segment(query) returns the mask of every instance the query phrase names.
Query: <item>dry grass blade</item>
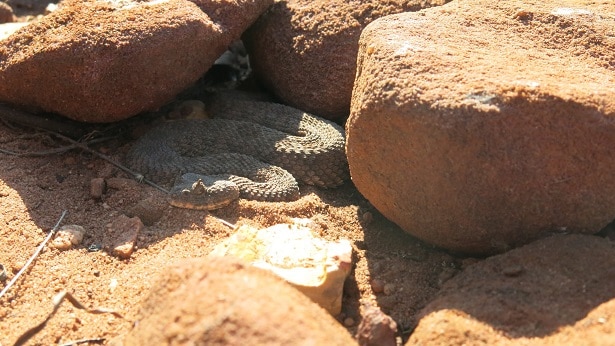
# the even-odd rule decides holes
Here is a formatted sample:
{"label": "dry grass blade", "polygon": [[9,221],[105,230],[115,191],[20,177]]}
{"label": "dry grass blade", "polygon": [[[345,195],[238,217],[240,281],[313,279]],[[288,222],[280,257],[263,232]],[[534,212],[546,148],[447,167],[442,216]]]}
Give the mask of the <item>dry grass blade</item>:
{"label": "dry grass blade", "polygon": [[47,316],[45,320],[27,331],[19,337],[13,346],[18,346],[23,345],[31,338],[39,332],[45,327],[47,323],[55,314],[59,308],[64,299],[68,299],[71,304],[76,308],[81,309],[93,314],[99,314],[108,313],[112,314],[117,317],[122,318],[124,317],[120,314],[112,310],[101,308],[89,309],[82,304],[68,292],[64,291],[57,294],[53,299],[53,309],[51,313]]}

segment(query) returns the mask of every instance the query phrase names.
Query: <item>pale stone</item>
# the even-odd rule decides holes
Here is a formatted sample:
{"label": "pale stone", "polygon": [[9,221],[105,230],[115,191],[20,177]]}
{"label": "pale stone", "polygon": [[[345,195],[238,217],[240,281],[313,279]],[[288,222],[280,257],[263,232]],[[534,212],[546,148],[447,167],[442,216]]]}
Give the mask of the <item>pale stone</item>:
{"label": "pale stone", "polygon": [[280,224],[260,230],[249,226],[240,226],[232,236],[215,247],[209,256],[233,256],[249,262],[256,267],[262,268],[272,272],[285,280],[332,314],[337,315],[341,310],[343,284],[352,267],[352,247],[348,240],[342,239],[336,242],[330,242],[318,237],[309,227],[295,223],[296,224]]}
{"label": "pale stone", "polygon": [[7,38],[15,32],[22,28],[23,27],[29,24],[30,23],[24,22],[7,22],[9,23],[4,23],[0,24],[0,41],[1,41]]}
{"label": "pale stone", "polygon": [[56,233],[55,237],[51,243],[51,247],[53,247],[59,250],[67,250],[71,248],[75,245],[78,245],[82,242],[85,231],[83,227],[78,225],[65,225],[60,228]]}

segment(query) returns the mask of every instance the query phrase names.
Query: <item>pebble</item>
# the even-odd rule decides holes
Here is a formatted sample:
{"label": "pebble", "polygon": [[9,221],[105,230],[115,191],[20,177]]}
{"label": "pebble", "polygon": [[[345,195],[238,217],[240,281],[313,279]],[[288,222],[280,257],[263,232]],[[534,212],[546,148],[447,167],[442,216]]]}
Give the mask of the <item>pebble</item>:
{"label": "pebble", "polygon": [[127,215],[120,215],[108,225],[104,236],[103,243],[104,248],[110,249],[112,254],[122,259],[129,258],[135,249],[135,245],[138,235],[145,227],[138,217],[129,218]]}
{"label": "pebble", "polygon": [[2,282],[6,280],[7,278],[6,272],[4,267],[1,263],[0,265],[0,282]]}
{"label": "pebble", "polygon": [[101,199],[106,189],[106,183],[104,179],[102,178],[92,178],[90,182],[90,195],[93,199],[97,199],[97,200]]}
{"label": "pebble", "polygon": [[351,327],[355,324],[355,320],[351,317],[346,317],[343,322],[345,327]]}
{"label": "pebble", "polygon": [[12,266],[12,269],[13,273],[17,273],[18,272],[24,267],[25,263],[26,262],[20,261],[15,261]]}
{"label": "pebble", "polygon": [[110,281],[109,286],[109,292],[113,293],[117,287],[118,285],[118,280],[116,278],[112,278]]}
{"label": "pebble", "polygon": [[382,280],[376,279],[372,279],[370,282],[371,287],[373,292],[377,294],[380,293],[384,292],[385,284]]}
{"label": "pebble", "polygon": [[71,249],[74,245],[78,245],[82,242],[85,230],[82,226],[78,225],[65,225],[60,228],[57,232],[50,246],[59,250],[66,250]]}
{"label": "pebble", "polygon": [[396,338],[397,332],[397,324],[391,317],[382,312],[380,308],[370,304],[362,305],[362,315],[363,319],[359,325],[356,336],[359,345],[364,346],[396,346],[397,342]]}

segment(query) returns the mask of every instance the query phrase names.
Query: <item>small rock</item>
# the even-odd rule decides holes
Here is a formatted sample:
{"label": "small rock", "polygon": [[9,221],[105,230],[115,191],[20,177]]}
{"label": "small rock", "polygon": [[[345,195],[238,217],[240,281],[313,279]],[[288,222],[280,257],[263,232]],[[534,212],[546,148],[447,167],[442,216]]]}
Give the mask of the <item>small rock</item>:
{"label": "small rock", "polygon": [[108,288],[110,293],[113,293],[116,289],[118,285],[118,280],[116,278],[112,278],[110,281]]}
{"label": "small rock", "polygon": [[377,294],[380,293],[384,292],[385,283],[381,280],[377,279],[372,279],[370,282],[371,287],[373,292]]}
{"label": "small rock", "polygon": [[56,233],[55,237],[51,243],[51,247],[55,248],[59,250],[67,250],[71,248],[75,245],[79,245],[82,241],[85,233],[85,229],[79,225],[65,225],[60,228]]}
{"label": "small rock", "polygon": [[18,272],[24,267],[25,263],[26,262],[20,261],[17,261],[13,262],[11,269],[13,273],[17,273]]}
{"label": "small rock", "polygon": [[343,322],[345,327],[350,327],[354,326],[355,322],[355,320],[351,317],[346,317]]}
{"label": "small rock", "polygon": [[101,199],[105,191],[106,187],[106,183],[104,179],[102,178],[92,178],[90,182],[90,197],[97,200]]}
{"label": "small rock", "polygon": [[209,256],[232,256],[245,260],[257,267],[268,270],[281,277],[328,311],[334,316],[340,313],[344,282],[352,267],[352,248],[349,241],[343,239],[336,242],[329,242],[319,237],[312,229],[300,224],[306,224],[305,220],[298,220],[299,224],[280,224],[261,230],[246,226],[239,227],[231,237],[215,247]]}
{"label": "small rock", "polygon": [[356,336],[359,345],[364,346],[393,346],[397,345],[396,337],[397,331],[397,324],[391,317],[385,314],[378,307],[367,304],[361,307],[362,313],[362,320],[358,328]]}
{"label": "small rock", "polygon": [[58,5],[55,3],[49,3],[45,8],[45,13],[46,15],[51,13],[57,10],[58,9]]}
{"label": "small rock", "polygon": [[144,226],[140,219],[137,217],[130,218],[124,215],[121,215],[112,221],[110,225],[107,226],[103,241],[103,247],[109,250],[114,255],[120,258],[125,259],[130,257],[134,249],[136,240],[139,233],[143,230]]}
{"label": "small rock", "polygon": [[0,282],[4,282],[7,278],[5,267],[1,264],[0,265]]}

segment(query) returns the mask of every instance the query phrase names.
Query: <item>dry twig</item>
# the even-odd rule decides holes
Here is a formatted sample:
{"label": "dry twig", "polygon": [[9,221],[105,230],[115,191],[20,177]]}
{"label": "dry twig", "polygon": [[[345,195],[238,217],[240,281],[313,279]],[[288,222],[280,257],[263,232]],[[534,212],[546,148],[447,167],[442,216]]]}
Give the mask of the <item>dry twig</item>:
{"label": "dry twig", "polygon": [[0,299],[4,295],[17,280],[27,269],[29,266],[36,258],[40,253],[46,244],[51,238],[55,233],[57,229],[67,213],[67,210],[64,210],[58,221],[55,226],[51,229],[49,233],[42,243],[39,246],[35,252],[21,269],[15,276],[4,288],[0,293]]}

